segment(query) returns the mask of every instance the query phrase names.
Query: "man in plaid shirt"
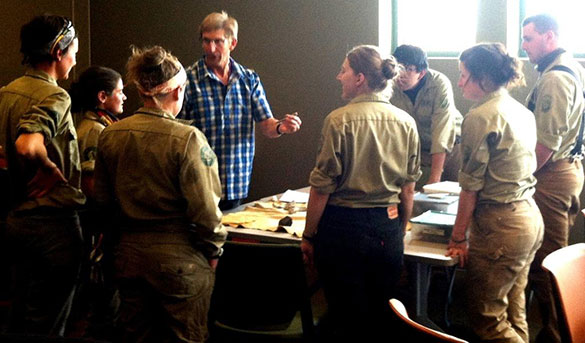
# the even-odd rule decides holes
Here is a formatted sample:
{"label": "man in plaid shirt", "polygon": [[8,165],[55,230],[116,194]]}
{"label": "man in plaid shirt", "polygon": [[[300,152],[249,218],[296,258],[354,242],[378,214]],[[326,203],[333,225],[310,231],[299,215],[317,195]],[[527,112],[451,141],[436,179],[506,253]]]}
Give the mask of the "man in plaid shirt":
{"label": "man in plaid shirt", "polygon": [[220,209],[224,210],[237,207],[243,198],[247,197],[252,168],[254,152],[254,122],[258,123],[262,133],[269,138],[276,138],[284,134],[294,133],[300,129],[301,119],[295,114],[286,114],[284,119],[278,120],[273,117],[264,89],[257,73],[239,64],[229,56],[236,46],[238,26],[237,21],[225,12],[208,14],[200,26],[200,37],[205,55],[187,70],[188,78],[185,95],[184,105],[178,118],[193,120],[193,124],[203,132],[218,158],[220,179],[222,184],[222,199],[219,204]]}

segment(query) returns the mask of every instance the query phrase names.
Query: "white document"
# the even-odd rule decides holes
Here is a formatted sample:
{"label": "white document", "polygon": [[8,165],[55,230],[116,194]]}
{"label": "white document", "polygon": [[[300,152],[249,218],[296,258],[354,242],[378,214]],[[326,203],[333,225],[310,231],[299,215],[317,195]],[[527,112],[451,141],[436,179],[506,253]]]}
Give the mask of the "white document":
{"label": "white document", "polygon": [[460,194],[461,189],[458,182],[448,181],[444,181],[438,183],[430,184],[423,186],[424,193],[443,193],[456,194],[456,195]]}
{"label": "white document", "polygon": [[309,193],[296,191],[292,190],[288,190],[278,199],[282,202],[288,202],[303,203],[307,203],[309,198]]}

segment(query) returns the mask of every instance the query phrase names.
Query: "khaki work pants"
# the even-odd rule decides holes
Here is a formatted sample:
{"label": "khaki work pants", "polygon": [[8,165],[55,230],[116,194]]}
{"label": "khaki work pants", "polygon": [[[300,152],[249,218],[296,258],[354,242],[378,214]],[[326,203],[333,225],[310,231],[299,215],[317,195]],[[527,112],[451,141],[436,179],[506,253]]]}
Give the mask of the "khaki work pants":
{"label": "khaki work pants", "polygon": [[538,337],[538,342],[560,342],[560,337],[557,325],[557,317],[552,295],[551,282],[548,275],[542,268],[542,261],[550,253],[568,245],[568,239],[569,229],[573,224],[580,207],[579,196],[583,187],[583,169],[580,161],[571,162],[565,160],[547,164],[535,174],[537,178],[536,192],[534,198],[542,214],[545,226],[545,232],[542,246],[537,252],[531,267],[529,279],[536,298],[539,302],[543,324],[543,328]]}
{"label": "khaki work pants", "polygon": [[538,248],[541,244],[544,230],[542,218],[534,201],[530,199],[506,204],[493,204],[479,205],[474,212],[469,239],[469,258],[466,274],[467,301],[470,315],[470,323],[482,342],[529,343],[528,326],[526,321],[525,300],[525,290],[530,265]]}

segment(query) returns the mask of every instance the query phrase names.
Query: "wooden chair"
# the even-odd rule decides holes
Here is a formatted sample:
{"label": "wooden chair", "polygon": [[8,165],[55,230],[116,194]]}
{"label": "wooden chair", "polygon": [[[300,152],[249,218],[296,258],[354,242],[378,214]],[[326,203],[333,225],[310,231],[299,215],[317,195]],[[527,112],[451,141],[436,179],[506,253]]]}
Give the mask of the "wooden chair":
{"label": "wooden chair", "polygon": [[405,323],[406,331],[403,337],[408,337],[410,341],[419,343],[430,342],[436,343],[440,342],[461,343],[467,343],[467,341],[460,339],[442,332],[431,329],[410,319],[404,306],[398,299],[390,299],[389,302],[391,308],[401,322]]}
{"label": "wooden chair", "polygon": [[210,327],[212,338],[224,338],[231,342],[243,339],[254,341],[268,336],[289,339],[293,338],[308,341],[313,338],[314,326],[310,298],[311,294],[307,285],[301,249],[298,245],[286,244],[248,243],[227,241],[224,247],[224,252],[219,262],[216,272],[216,281],[210,309]]}
{"label": "wooden chair", "polygon": [[558,315],[558,324],[562,342],[585,342],[585,303],[583,299],[585,288],[585,243],[578,243],[558,250],[548,255],[543,261],[542,265],[544,269],[550,273],[554,297]]}

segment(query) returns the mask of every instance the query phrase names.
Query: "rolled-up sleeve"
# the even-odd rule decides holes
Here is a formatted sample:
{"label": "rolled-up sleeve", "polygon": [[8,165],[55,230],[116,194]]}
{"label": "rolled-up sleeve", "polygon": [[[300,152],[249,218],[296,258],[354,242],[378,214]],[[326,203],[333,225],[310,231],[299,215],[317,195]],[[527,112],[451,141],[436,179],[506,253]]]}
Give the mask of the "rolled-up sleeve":
{"label": "rolled-up sleeve", "polygon": [[430,154],[450,152],[452,149],[459,131],[459,124],[461,115],[454,105],[454,99],[451,84],[447,78],[441,75],[436,80],[436,92],[434,102],[434,112],[432,118],[431,129],[432,140]]}
{"label": "rolled-up sleeve", "polygon": [[407,176],[405,182],[415,182],[419,179],[422,174],[420,167],[421,161],[421,147],[418,132],[415,125],[413,121],[413,126],[410,131],[408,137],[409,137],[408,148],[409,153],[408,155]]}
{"label": "rolled-up sleeve", "polygon": [[537,139],[538,143],[553,151],[559,151],[564,137],[571,128],[569,121],[569,117],[571,113],[571,105],[574,101],[571,95],[573,94],[572,83],[571,77],[568,73],[564,73],[568,75],[560,75],[555,78],[551,75],[544,75],[538,89],[538,94],[535,106],[534,113],[537,125]]}
{"label": "rolled-up sleeve", "polygon": [[338,178],[342,175],[343,169],[343,163],[341,159],[341,145],[343,141],[343,133],[335,127],[329,115],[324,122],[320,140],[320,145],[315,166],[310,175],[309,182],[311,186],[321,193],[326,194],[331,194],[336,190],[338,183]]}
{"label": "rolled-up sleeve", "polygon": [[489,149],[487,140],[489,135],[487,122],[486,123],[470,113],[463,121],[461,146],[462,152],[462,166],[459,175],[459,182],[462,189],[469,191],[478,191],[484,188],[485,176],[490,156]]}
{"label": "rolled-up sleeve", "polygon": [[29,110],[21,117],[17,127],[17,134],[28,133],[42,133],[46,143],[55,137],[64,118],[70,112],[70,97],[65,91],[57,93],[53,94],[47,97],[37,104],[31,106]]}

